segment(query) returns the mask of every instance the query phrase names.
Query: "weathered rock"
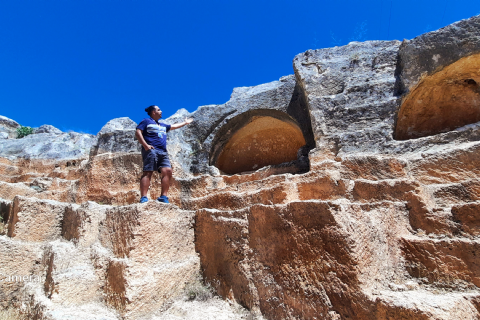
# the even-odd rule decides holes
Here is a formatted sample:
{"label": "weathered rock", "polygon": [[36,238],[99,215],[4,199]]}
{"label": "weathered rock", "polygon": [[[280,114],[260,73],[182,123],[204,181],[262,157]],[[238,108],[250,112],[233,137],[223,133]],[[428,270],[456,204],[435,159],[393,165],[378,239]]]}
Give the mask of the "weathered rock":
{"label": "weathered rock", "polygon": [[460,223],[462,231],[472,235],[478,236],[480,233],[480,221],[479,217],[477,213],[479,210],[479,202],[473,202],[469,203],[452,207],[452,219],[458,223]]}
{"label": "weathered rock", "polygon": [[63,132],[54,126],[45,124],[35,129],[33,133],[35,134],[42,133],[47,133],[62,134]]}
{"label": "weathered rock", "polygon": [[465,57],[445,67],[431,76],[425,77],[413,88],[404,101],[398,113],[395,134],[396,139],[403,140],[427,136],[449,131],[476,122],[480,120],[479,104],[480,92],[480,53]]}
{"label": "weathered rock", "polygon": [[[170,131],[167,135],[167,148],[172,166],[176,177],[184,178],[191,177],[190,170],[191,164],[195,156],[195,151],[199,146],[199,137],[195,135],[194,131],[191,130],[190,126],[194,126],[200,128],[202,124],[197,123],[201,120],[196,116],[193,123],[187,127],[183,127],[178,130]],[[186,109],[181,109],[167,119],[161,119],[160,122],[171,124],[182,122],[188,117],[193,117]]]}
{"label": "weathered rock", "polygon": [[156,202],[150,202],[145,205],[136,205],[108,210],[100,233],[101,242],[105,247],[112,251],[114,255],[109,262],[106,270],[107,274],[105,288],[106,302],[120,311],[127,319],[139,319],[151,314],[162,307],[168,300],[182,293],[185,285],[199,269],[199,261],[194,249],[194,238],[192,226],[193,212],[183,211],[171,205],[167,205]]}
{"label": "weathered rock", "polygon": [[[63,319],[62,315],[70,313],[72,309],[96,308],[108,319],[118,319],[117,315],[108,309],[105,304],[118,310],[124,319],[138,319],[151,316],[165,304],[183,294],[184,287],[199,271],[199,260],[194,248],[193,221],[193,212],[182,210],[172,205],[167,205],[156,202],[117,208],[102,206],[89,202],[81,206],[47,200],[16,197],[9,212],[8,237],[0,236],[2,246],[2,261],[8,261],[8,266],[0,265],[2,301],[21,301],[23,295],[34,297],[35,303],[42,306],[42,315],[51,319]],[[22,281],[10,280],[3,278],[14,275],[22,277]],[[20,253],[9,258],[3,256],[7,253]],[[23,282],[28,282],[25,288]]]}
{"label": "weathered rock", "polygon": [[[80,203],[89,200],[105,204],[130,204],[138,201],[139,197],[139,183],[143,168],[141,156],[139,153],[117,154],[105,153],[94,157],[88,164],[88,168],[83,176],[79,178],[77,193],[77,198]],[[155,178],[150,189],[151,198],[154,198],[159,189],[160,180]],[[156,178],[156,172],[154,177]]]}
{"label": "weathered rock", "polygon": [[124,152],[139,152],[141,146],[135,138],[135,129],[137,125],[134,121],[127,117],[119,118],[111,120],[101,129],[97,135],[98,141],[97,145],[92,150],[92,155],[103,154],[101,153]]}
{"label": "weathered rock", "polygon": [[[388,282],[401,280],[402,259],[400,245],[393,240],[392,235],[407,234],[407,222],[399,207],[393,204],[386,205],[353,205],[315,201],[311,202],[293,202],[285,206],[253,206],[249,209],[235,212],[227,212],[204,210],[199,211],[197,217],[197,246],[206,277],[222,296],[229,297],[254,310],[258,308],[268,318],[333,318],[337,317],[368,318],[368,314],[380,313],[380,308],[388,309],[391,314],[401,314],[403,308],[387,300],[378,292],[370,296],[372,288],[388,287]],[[429,303],[425,303],[417,312],[426,316]],[[379,301],[383,301],[383,306],[379,307]],[[361,273],[356,272],[357,267],[361,269]]]}
{"label": "weathered rock", "polygon": [[396,41],[385,42],[381,41],[371,41],[363,43],[354,42],[346,46],[317,50],[310,50],[295,57],[294,62],[294,67],[297,80],[307,98],[308,106],[312,120],[312,126],[318,152],[331,159],[338,155],[348,154],[352,152],[374,152],[379,151],[385,143],[392,140],[391,134],[395,112],[398,106],[398,99],[394,94],[396,58],[400,42]]}
{"label": "weathered rock", "polygon": [[480,27],[480,16],[475,16],[469,19],[459,21],[438,30],[423,34],[411,40],[404,40],[399,52],[399,65],[398,76],[399,82],[397,86],[400,93],[403,94],[411,90],[418,82],[422,76],[429,75],[459,60],[464,57],[480,52],[480,40],[478,36],[478,31]]}
{"label": "weathered rock", "polygon": [[[175,115],[164,121],[168,123],[180,120],[187,116],[193,117],[194,121],[191,125],[169,134],[169,151],[174,161],[180,163],[183,172],[197,174],[214,172],[208,165],[217,165],[217,161],[224,146],[234,134],[254,120],[266,117],[271,117],[283,122],[287,121],[298,125],[311,149],[314,144],[307,110],[293,76],[286,76],[277,81],[252,87],[235,88],[229,101],[223,105],[210,105],[201,107],[191,114],[181,110]],[[262,129],[268,129],[262,126],[256,126],[257,134],[262,135]],[[270,145],[262,151],[266,154],[273,152]],[[251,170],[257,169],[267,164],[263,163]],[[266,163],[274,165],[279,163]]]}
{"label": "weathered rock", "polygon": [[8,138],[16,138],[17,136],[16,129],[20,127],[20,124],[19,124],[15,121],[9,118],[0,115],[0,132],[3,137],[6,132]]}
{"label": "weathered rock", "polygon": [[90,148],[97,143],[97,139],[94,135],[70,132],[61,134],[49,133],[42,133],[29,135],[20,139],[10,139],[2,141],[2,147],[0,150],[0,156],[12,159],[20,158],[33,159],[72,159],[83,158],[89,155]]}
{"label": "weathered rock", "polygon": [[105,124],[99,132],[98,134],[100,135],[108,133],[113,133],[117,131],[118,130],[130,130],[135,129],[137,125],[134,121],[127,117],[124,117],[120,118],[116,118],[111,120]]}
{"label": "weathered rock", "polygon": [[41,242],[52,241],[60,237],[61,231],[61,221],[68,205],[49,200],[34,200],[27,198],[17,196],[13,202],[12,211],[9,218],[8,225],[8,236],[20,240],[34,242]]}

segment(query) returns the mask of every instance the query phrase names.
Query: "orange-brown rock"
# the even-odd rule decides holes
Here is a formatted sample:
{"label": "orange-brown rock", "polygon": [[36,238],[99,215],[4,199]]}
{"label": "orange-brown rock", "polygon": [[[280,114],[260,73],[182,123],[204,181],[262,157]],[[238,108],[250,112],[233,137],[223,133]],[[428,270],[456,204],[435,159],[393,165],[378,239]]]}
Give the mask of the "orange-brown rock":
{"label": "orange-brown rock", "polygon": [[461,59],[438,72],[422,80],[410,93],[405,99],[399,112],[394,138],[402,140],[421,137],[451,130],[462,126],[480,121],[480,54],[476,54]]}
{"label": "orange-brown rock", "polygon": [[297,152],[299,148],[305,145],[305,139],[300,129],[294,121],[286,122],[272,117],[266,116],[264,117],[255,117],[247,124],[235,133],[224,147],[217,161],[216,165],[219,169],[228,174],[233,174],[247,171],[251,171],[269,165],[274,165],[295,160],[297,159]]}

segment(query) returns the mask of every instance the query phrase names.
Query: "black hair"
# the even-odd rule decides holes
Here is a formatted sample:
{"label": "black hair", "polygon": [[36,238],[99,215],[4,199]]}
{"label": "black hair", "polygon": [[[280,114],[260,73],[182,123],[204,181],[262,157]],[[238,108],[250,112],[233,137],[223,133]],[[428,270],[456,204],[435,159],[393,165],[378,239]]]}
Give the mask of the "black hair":
{"label": "black hair", "polygon": [[152,105],[145,109],[145,110],[148,114],[149,116],[151,116],[151,112],[155,110],[153,109],[157,106],[156,105]]}

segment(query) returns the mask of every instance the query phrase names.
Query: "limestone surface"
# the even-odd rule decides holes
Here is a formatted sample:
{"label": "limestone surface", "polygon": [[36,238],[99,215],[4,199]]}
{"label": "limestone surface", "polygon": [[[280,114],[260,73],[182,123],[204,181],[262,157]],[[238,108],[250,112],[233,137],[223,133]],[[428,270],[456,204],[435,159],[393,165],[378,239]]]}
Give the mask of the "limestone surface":
{"label": "limestone surface", "polygon": [[119,152],[139,152],[140,148],[135,138],[135,129],[137,125],[135,122],[127,117],[117,118],[109,121],[97,134],[98,142],[92,150],[92,154],[112,153]]}
{"label": "limestone surface", "polygon": [[[20,124],[19,124],[15,121],[9,118],[0,115],[0,132],[4,138],[4,139],[8,138],[16,138],[17,136],[16,129],[20,127]],[[5,133],[7,137],[5,138]]]}
{"label": "limestone surface", "polygon": [[[478,15],[411,40],[352,42],[347,46],[305,51],[293,59],[294,74],[259,86],[235,88],[228,103],[202,106],[192,113],[182,109],[164,122],[174,123],[193,116],[194,123],[168,134],[168,146],[174,173],[168,204],[151,201],[138,205],[142,159],[134,135],[135,123],[126,117],[112,120],[96,135],[39,133],[25,138],[0,140],[0,308],[16,308],[32,319],[433,319],[480,319],[480,155],[478,65],[480,31]],[[148,197],[154,200],[160,193],[159,177],[155,175]]]}
{"label": "limestone surface", "polygon": [[62,131],[55,127],[51,125],[43,125],[38,128],[35,129],[33,133],[37,134],[38,133],[52,133],[61,134],[62,132]]}
{"label": "limestone surface", "polygon": [[88,155],[92,146],[97,143],[97,139],[94,135],[70,132],[61,134],[51,133],[41,133],[29,135],[20,139],[8,139],[2,141],[2,147],[0,150],[0,156],[9,159],[15,159],[19,157],[27,159],[74,159],[84,157]]}

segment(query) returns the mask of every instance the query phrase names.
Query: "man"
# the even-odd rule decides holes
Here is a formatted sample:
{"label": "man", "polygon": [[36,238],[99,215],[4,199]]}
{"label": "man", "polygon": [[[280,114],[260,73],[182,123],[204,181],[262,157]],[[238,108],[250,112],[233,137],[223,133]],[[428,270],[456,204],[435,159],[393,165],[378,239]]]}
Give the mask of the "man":
{"label": "man", "polygon": [[180,128],[191,123],[193,119],[186,118],[184,122],[171,125],[164,124],[157,121],[162,117],[162,112],[157,105],[152,105],[145,109],[150,117],[142,120],[136,128],[136,137],[143,147],[142,149],[143,167],[143,174],[140,181],[140,186],[141,196],[140,203],[148,202],[147,194],[150,184],[153,171],[158,171],[161,175],[161,196],[156,199],[161,202],[169,203],[167,195],[172,177],[172,170],[168,155],[166,146],[167,142],[167,131],[174,130]]}

